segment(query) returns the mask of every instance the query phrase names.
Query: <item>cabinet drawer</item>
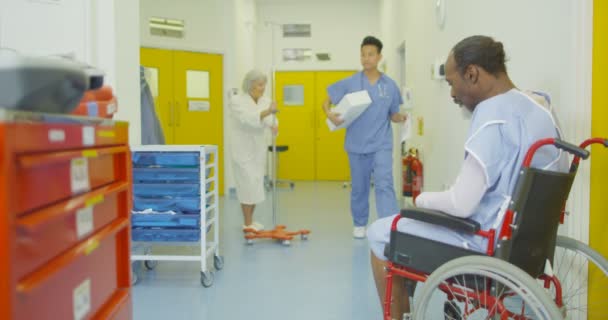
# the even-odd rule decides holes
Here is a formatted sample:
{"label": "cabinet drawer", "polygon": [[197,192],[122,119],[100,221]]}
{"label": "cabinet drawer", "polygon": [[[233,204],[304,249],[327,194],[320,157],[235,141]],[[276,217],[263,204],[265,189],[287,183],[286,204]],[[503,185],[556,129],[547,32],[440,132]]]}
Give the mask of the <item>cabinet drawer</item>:
{"label": "cabinet drawer", "polygon": [[200,197],[185,197],[181,198],[177,197],[173,198],[153,198],[137,197],[135,196],[133,200],[133,210],[138,211],[153,210],[151,211],[162,212],[172,211],[180,213],[200,213],[201,209],[201,201]]}
{"label": "cabinet drawer", "polygon": [[201,229],[180,229],[158,228],[132,228],[132,240],[140,242],[196,242],[200,240],[201,234]]}
{"label": "cabinet drawer", "polygon": [[133,168],[133,181],[139,183],[200,183],[201,178],[200,175],[199,168]]}
{"label": "cabinet drawer", "polygon": [[119,260],[117,247],[123,247],[128,244],[128,218],[123,218],[112,223],[102,229],[86,241],[58,257],[18,282],[14,311],[16,319],[89,319],[99,311],[120,287],[119,283],[128,288],[128,275],[120,274],[118,266],[126,263]]}
{"label": "cabinet drawer", "polygon": [[[83,118],[77,119],[66,118],[64,117],[57,120],[57,123],[15,123],[7,125],[10,129],[11,135],[14,139],[14,143],[15,151],[20,153],[25,152],[45,152],[49,151],[93,147],[119,145],[128,145],[128,124],[123,122],[99,121],[89,121]],[[71,120],[74,123],[64,123]]]}
{"label": "cabinet drawer", "polygon": [[124,217],[128,216],[128,184],[124,182],[118,182],[86,194],[57,204],[32,213],[17,219],[15,272],[17,279],[20,279],[61,253],[77,244],[84,239],[115,220],[120,216]]}
{"label": "cabinet drawer", "polygon": [[151,214],[132,214],[132,227],[135,228],[139,227],[150,228],[200,228],[200,214],[165,214],[153,213]]}
{"label": "cabinet drawer", "polygon": [[192,197],[196,197],[200,196],[200,185],[196,183],[192,184],[185,183],[177,184],[157,184],[137,183],[133,183],[133,194],[139,197],[154,198],[169,197],[173,198]]}
{"label": "cabinet drawer", "polygon": [[162,152],[133,152],[132,156],[133,166],[138,168],[153,167],[176,168],[199,168],[201,160],[199,152],[182,152],[178,151],[172,152]]}
{"label": "cabinet drawer", "polygon": [[116,181],[125,181],[127,177],[128,159],[129,153],[127,147],[112,147],[108,148],[89,149],[51,153],[20,155],[17,159],[17,173],[15,198],[16,202],[13,208],[18,213],[23,213],[70,197],[76,194],[80,194]]}

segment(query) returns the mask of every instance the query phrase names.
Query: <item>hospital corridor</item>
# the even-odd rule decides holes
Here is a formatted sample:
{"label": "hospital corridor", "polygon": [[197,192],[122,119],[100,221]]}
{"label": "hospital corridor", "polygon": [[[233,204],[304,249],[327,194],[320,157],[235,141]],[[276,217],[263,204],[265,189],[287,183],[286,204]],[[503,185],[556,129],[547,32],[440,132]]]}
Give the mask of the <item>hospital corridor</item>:
{"label": "hospital corridor", "polygon": [[[140,279],[134,290],[134,318],[149,319],[188,318],[193,315],[199,315],[203,319],[238,319],[246,317],[273,319],[287,318],[294,319],[325,318],[330,319],[374,319],[380,312],[380,305],[371,305],[367,302],[376,300],[373,281],[369,267],[369,248],[365,242],[354,242],[351,237],[341,237],[340,234],[349,234],[352,228],[341,221],[349,218],[348,208],[342,204],[348,202],[348,192],[337,182],[298,182],[296,188],[306,194],[298,196],[293,192],[281,191],[281,217],[279,222],[288,226],[315,226],[309,241],[295,241],[288,247],[271,242],[257,243],[250,247],[243,245],[243,241],[229,241],[230,237],[241,240],[242,232],[238,227],[241,217],[236,215],[225,215],[220,224],[233,226],[223,228],[220,242],[224,241],[225,266],[217,275],[213,286],[205,290],[201,289],[196,264],[161,264],[153,271],[140,270]],[[238,210],[238,202],[234,199],[224,199],[223,211]],[[259,218],[261,223],[271,225],[272,217]],[[324,220],[322,225],[316,224],[317,220]],[[266,205],[265,209],[271,211],[270,205]]]}
{"label": "hospital corridor", "polygon": [[608,320],[608,79],[608,1],[599,0],[185,0],[0,0],[0,275],[0,319],[13,320],[472,320],[495,319],[532,320]]}

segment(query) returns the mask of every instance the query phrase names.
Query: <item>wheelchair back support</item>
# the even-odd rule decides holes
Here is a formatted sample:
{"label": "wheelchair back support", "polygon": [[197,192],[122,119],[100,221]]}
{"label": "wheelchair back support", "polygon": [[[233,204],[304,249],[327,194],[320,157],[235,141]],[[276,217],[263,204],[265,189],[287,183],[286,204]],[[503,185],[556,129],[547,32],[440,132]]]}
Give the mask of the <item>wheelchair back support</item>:
{"label": "wheelchair back support", "polygon": [[543,274],[545,263],[548,259],[552,264],[560,217],[571,188],[576,172],[564,173],[548,171],[531,168],[522,168],[522,174],[518,180],[515,191],[513,204],[511,208],[515,215],[513,236],[511,240],[503,241],[499,240],[496,257],[506,260],[520,268],[535,278]]}

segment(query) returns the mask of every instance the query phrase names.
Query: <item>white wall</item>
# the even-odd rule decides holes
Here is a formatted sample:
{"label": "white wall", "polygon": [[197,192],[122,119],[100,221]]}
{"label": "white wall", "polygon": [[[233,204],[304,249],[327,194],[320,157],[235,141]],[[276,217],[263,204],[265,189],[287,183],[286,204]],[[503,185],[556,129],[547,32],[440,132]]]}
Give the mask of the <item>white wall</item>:
{"label": "white wall", "polygon": [[[233,14],[228,31],[227,36],[230,40],[227,57],[231,62],[226,70],[230,77],[226,83],[225,92],[233,88],[240,90],[242,81],[246,73],[255,67],[255,49],[257,44],[256,37],[255,26],[257,22],[256,5],[255,1],[251,0],[233,0]],[[230,101],[226,98],[225,127],[225,157],[226,179],[225,190],[234,187],[234,183],[231,163],[232,159],[229,146],[232,142],[230,133],[232,132],[231,127],[232,123],[229,119],[229,112],[228,110]]]}
{"label": "white wall", "polygon": [[[360,70],[359,51],[360,44],[365,35],[379,35],[378,1],[358,0],[337,0],[335,1],[303,1],[299,2],[283,1],[265,1],[258,4],[258,23],[256,27],[258,33],[256,65],[264,70],[271,70],[273,54],[272,32],[274,28],[274,42],[275,67],[279,70]],[[331,61],[320,62],[315,59],[309,62],[282,62],[282,48],[311,48],[313,53],[322,52],[327,52],[331,54]],[[311,38],[282,38],[282,28],[278,25],[270,26],[268,22],[276,24],[311,24]]]}
{"label": "white wall", "polygon": [[85,61],[87,57],[87,34],[85,26],[87,22],[87,6],[85,1],[79,0],[66,0],[56,3],[39,1],[3,0],[0,9],[0,47],[11,48],[23,53],[35,55],[74,54],[77,59]]}
{"label": "white wall", "polygon": [[23,53],[37,55],[72,54],[77,60],[84,61],[103,70],[106,74],[105,82],[113,86],[119,102],[119,109],[114,119],[130,121],[130,142],[137,145],[140,141],[139,61],[138,8],[137,1],[95,0],[86,1],[78,0],[63,0],[58,2],[42,1],[2,0],[0,10],[0,47],[11,48]]}
{"label": "white wall", "polygon": [[[109,5],[113,2],[113,13],[114,17],[113,30],[107,30],[112,33],[107,36],[107,41],[100,43],[100,52],[106,44],[112,48],[107,57],[100,56],[98,59],[99,63],[104,63],[104,61],[113,60],[113,77],[115,80],[115,89],[118,100],[118,111],[114,119],[129,121],[130,145],[137,145],[141,143],[141,105],[139,59],[139,33],[137,27],[139,23],[139,7],[137,1],[113,0],[96,0],[103,5]],[[102,29],[106,27],[105,20],[101,19],[99,25]],[[109,39],[113,37],[113,42]]]}
{"label": "white wall", "polygon": [[[176,49],[218,52],[225,51],[227,40],[224,28],[223,22],[226,18],[224,15],[224,3],[232,1],[212,0],[179,0],[175,1],[157,0],[140,0],[140,24],[141,46],[176,48]],[[184,38],[177,38],[154,36],[149,33],[148,20],[151,17],[158,17],[180,19],[184,20],[185,26]]]}
{"label": "white wall", "polygon": [[[225,148],[222,156],[225,166],[225,190],[233,186],[230,154],[227,150],[230,143],[230,122],[228,118],[228,104],[227,93],[230,88],[240,88],[241,80],[246,72],[254,67],[254,52],[256,35],[254,29],[256,18],[256,3],[252,0],[182,0],[169,2],[162,0],[140,0],[140,26],[141,46],[191,51],[220,53],[224,54],[224,140]],[[160,17],[182,19],[185,23],[184,37],[180,39],[174,38],[154,36],[149,33],[148,22],[149,17]]]}
{"label": "white wall", "polygon": [[[414,102],[414,118],[424,117],[424,135],[415,137],[411,144],[422,150],[425,167],[425,190],[440,190],[444,185],[452,182],[463,159],[463,145],[469,124],[461,117],[457,106],[450,101],[448,84],[443,81],[431,80],[429,67],[437,59],[445,59],[451,47],[464,37],[476,34],[490,35],[503,42],[509,59],[507,67],[512,80],[520,89],[539,89],[550,93],[564,128],[566,140],[579,141],[589,135],[590,85],[584,85],[590,81],[590,36],[589,1],[551,0],[528,1],[524,0],[502,1],[475,0],[463,1],[447,1],[447,16],[444,30],[438,28],[435,17],[435,1],[397,0],[381,0],[380,5],[382,34],[389,47],[395,48],[402,40],[406,42],[407,69],[406,81],[413,92]],[[580,185],[574,189],[575,211],[588,212],[588,192]],[[395,55],[389,55],[387,50],[388,66],[395,65]],[[585,230],[577,230],[577,237],[586,239]],[[389,67],[389,75],[397,76],[396,70]]]}

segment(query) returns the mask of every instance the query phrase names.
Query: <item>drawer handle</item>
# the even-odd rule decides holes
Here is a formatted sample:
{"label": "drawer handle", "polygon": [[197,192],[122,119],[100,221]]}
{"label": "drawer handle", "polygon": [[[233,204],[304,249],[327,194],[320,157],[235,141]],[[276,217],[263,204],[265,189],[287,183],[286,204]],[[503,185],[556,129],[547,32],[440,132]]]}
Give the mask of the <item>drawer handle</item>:
{"label": "drawer handle", "polygon": [[58,272],[77,259],[81,257],[90,255],[99,245],[101,241],[123,230],[129,226],[129,219],[125,217],[117,220],[103,228],[91,237],[70,250],[52,260],[41,268],[27,276],[17,284],[17,290],[19,293],[26,294],[36,289]]}
{"label": "drawer handle", "polygon": [[105,197],[126,190],[129,185],[125,182],[118,182],[108,186],[97,189],[89,193],[62,202],[26,216],[18,220],[17,224],[19,228],[27,232],[31,232],[35,231],[47,223],[56,219],[61,218],[79,209],[92,206],[103,202]]}
{"label": "drawer handle", "polygon": [[102,310],[98,311],[100,312],[95,315],[99,319],[115,319],[118,312],[120,312],[125,305],[129,301],[128,298],[130,297],[128,289],[121,288],[123,289],[117,289],[110,299],[105,305]]}
{"label": "drawer handle", "polygon": [[43,154],[25,155],[19,157],[19,165],[23,168],[29,168],[45,164],[66,161],[75,158],[83,157],[88,158],[95,158],[99,156],[120,153],[128,153],[128,148],[123,146],[124,147],[118,147],[102,148],[60,152]]}
{"label": "drawer handle", "polygon": [[117,135],[116,134],[114,130],[99,130],[97,131],[98,137],[109,138],[113,138]]}

